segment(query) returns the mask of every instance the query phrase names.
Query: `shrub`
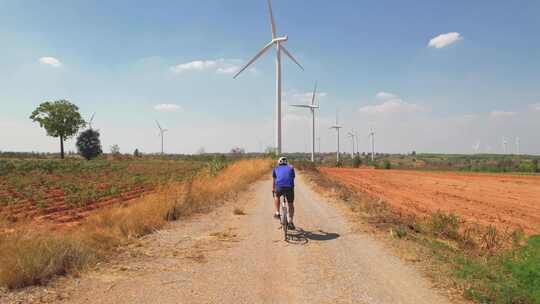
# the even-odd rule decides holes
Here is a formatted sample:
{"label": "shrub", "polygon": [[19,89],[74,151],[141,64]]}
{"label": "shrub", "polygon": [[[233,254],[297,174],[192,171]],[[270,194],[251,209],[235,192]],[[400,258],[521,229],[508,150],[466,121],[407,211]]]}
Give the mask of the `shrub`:
{"label": "shrub", "polygon": [[451,239],[457,239],[459,236],[459,217],[454,214],[446,214],[442,212],[438,211],[432,215],[430,221],[429,225],[431,229],[432,233],[440,237],[443,237]]}
{"label": "shrub", "polygon": [[362,161],[359,155],[357,153],[353,159],[353,160],[352,166],[355,168],[359,168],[362,163]]}
{"label": "shrub", "polygon": [[390,161],[386,160],[385,160],[383,164],[383,168],[388,170],[391,169],[391,165]]}
{"label": "shrub", "polygon": [[102,154],[102,150],[99,131],[91,129],[89,129],[82,132],[77,138],[76,144],[78,151],[85,159],[89,160],[97,157]]}

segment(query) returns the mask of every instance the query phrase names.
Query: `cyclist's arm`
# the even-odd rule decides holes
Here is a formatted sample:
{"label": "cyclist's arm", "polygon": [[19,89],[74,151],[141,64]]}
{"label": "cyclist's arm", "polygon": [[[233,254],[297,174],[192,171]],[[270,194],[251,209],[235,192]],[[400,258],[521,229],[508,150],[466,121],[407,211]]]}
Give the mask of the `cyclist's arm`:
{"label": "cyclist's arm", "polygon": [[275,169],[273,169],[272,174],[273,179],[272,184],[272,191],[275,192],[276,188],[276,178],[277,178],[276,174]]}

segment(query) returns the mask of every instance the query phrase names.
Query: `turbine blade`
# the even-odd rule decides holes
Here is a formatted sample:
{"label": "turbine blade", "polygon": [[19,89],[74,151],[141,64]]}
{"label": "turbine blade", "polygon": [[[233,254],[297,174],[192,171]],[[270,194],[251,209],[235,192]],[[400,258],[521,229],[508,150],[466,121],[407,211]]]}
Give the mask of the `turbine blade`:
{"label": "turbine blade", "polygon": [[235,74],[233,78],[235,79],[238,76],[254,62],[266,52],[274,43],[274,41],[272,41],[269,43],[260,50],[246,65]]}
{"label": "turbine blade", "polygon": [[294,57],[284,46],[280,45],[281,50],[294,62],[303,70],[305,69],[303,67]]}
{"label": "turbine blade", "polygon": [[317,88],[317,82],[315,82],[315,85],[312,97],[312,100],[311,105],[315,105],[315,100]]}
{"label": "turbine blade", "polygon": [[294,105],[290,105],[288,106],[294,107],[309,108],[313,108],[309,105],[295,104]]}
{"label": "turbine blade", "polygon": [[96,113],[93,113],[89,121],[90,125],[92,123]]}
{"label": "turbine blade", "polygon": [[157,120],[155,120],[157,125],[160,130],[162,130],[162,128]]}
{"label": "turbine blade", "polygon": [[269,13],[271,23],[272,37],[274,40],[276,37],[276,29],[275,20],[273,14],[271,0],[267,0]]}

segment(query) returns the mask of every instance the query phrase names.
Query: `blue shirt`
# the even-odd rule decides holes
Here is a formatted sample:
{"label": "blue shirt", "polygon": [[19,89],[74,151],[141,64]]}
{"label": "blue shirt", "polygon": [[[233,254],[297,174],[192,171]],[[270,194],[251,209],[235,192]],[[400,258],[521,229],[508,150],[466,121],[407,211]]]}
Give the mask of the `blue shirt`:
{"label": "blue shirt", "polygon": [[294,186],[295,172],[293,167],[288,165],[279,165],[273,169],[273,177],[275,180],[275,185],[277,189],[284,188],[293,188]]}

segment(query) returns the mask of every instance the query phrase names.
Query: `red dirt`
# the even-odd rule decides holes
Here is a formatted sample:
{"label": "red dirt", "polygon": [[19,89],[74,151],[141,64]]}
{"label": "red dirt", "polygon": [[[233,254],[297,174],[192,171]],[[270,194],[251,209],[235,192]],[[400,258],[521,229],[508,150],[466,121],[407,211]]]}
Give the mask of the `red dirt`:
{"label": "red dirt", "polygon": [[58,195],[58,191],[51,191],[45,200],[47,207],[40,208],[34,202],[24,199],[13,205],[4,206],[0,205],[0,217],[4,217],[15,222],[22,221],[26,222],[31,221],[39,225],[66,225],[64,224],[76,225],[93,211],[99,209],[115,204],[128,204],[136,199],[153,191],[153,188],[138,187],[130,189],[127,188],[121,189],[120,193],[114,196],[104,197],[97,201],[89,202],[81,206],[65,203],[63,195]]}
{"label": "red dirt", "polygon": [[394,170],[321,168],[322,172],[352,188],[384,200],[395,210],[403,213],[424,216],[440,211],[456,213],[466,220],[488,225],[493,225],[501,229],[514,229],[521,228],[527,234],[540,233],[540,176],[526,176],[502,174],[463,173],[451,172],[433,172]]}

